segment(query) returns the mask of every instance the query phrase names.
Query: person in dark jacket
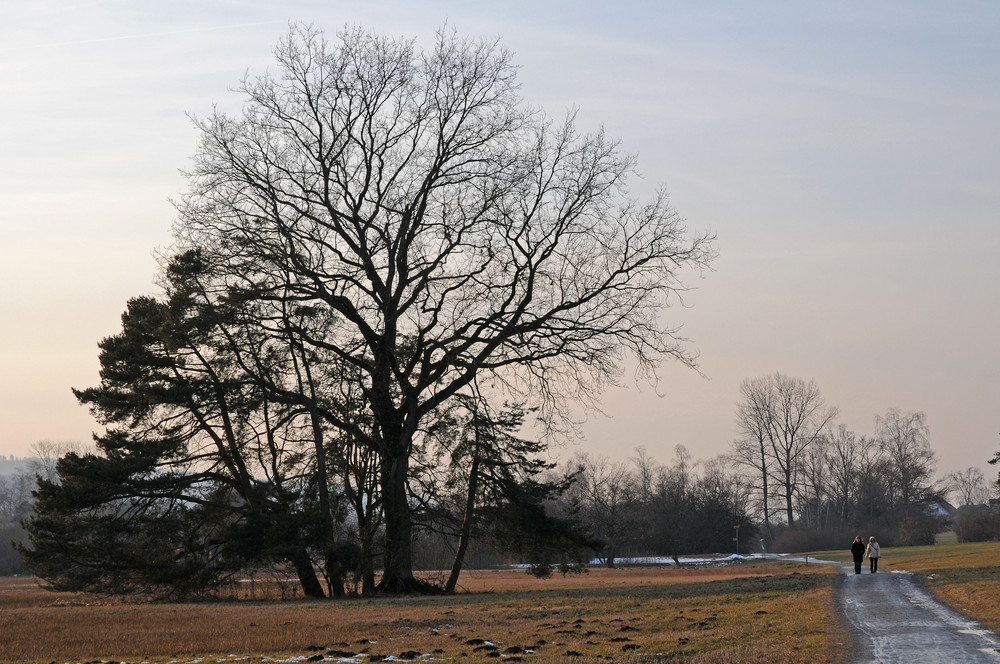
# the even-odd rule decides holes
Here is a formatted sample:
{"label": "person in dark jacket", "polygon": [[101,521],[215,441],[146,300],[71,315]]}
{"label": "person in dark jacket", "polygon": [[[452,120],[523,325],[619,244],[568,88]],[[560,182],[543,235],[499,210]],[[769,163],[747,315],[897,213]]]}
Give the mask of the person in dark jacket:
{"label": "person in dark jacket", "polygon": [[854,565],[856,574],[860,574],[866,547],[859,535],[854,540],[850,549],[853,557]]}

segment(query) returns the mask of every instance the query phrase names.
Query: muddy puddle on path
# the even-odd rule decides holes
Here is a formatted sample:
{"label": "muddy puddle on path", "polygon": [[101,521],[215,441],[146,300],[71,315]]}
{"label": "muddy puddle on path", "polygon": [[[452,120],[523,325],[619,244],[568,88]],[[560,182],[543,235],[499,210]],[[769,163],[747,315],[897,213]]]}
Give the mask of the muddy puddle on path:
{"label": "muddy puddle on path", "polygon": [[840,610],[855,639],[857,650],[851,661],[861,664],[877,663],[886,664],[1000,664],[1000,636],[935,599],[927,588],[911,573],[889,572],[868,573],[866,564],[862,575],[856,575],[852,566],[841,567],[843,577],[838,592]]}

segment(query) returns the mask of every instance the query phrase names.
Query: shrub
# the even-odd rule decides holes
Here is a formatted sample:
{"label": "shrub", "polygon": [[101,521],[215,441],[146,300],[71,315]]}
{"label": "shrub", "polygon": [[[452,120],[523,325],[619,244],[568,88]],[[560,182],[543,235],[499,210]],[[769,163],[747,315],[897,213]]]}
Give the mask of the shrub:
{"label": "shrub", "polygon": [[996,539],[1000,534],[1000,511],[984,505],[966,506],[960,508],[956,517],[954,530],[960,543],[988,541]]}

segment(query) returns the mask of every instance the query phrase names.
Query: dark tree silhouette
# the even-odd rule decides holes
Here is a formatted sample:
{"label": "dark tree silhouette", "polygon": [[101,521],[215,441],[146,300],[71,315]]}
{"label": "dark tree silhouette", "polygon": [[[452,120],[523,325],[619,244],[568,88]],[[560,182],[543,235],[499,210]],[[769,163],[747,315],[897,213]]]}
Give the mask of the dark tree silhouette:
{"label": "dark tree silhouette", "polygon": [[180,243],[211,255],[212,286],[220,299],[252,300],[259,311],[299,306],[333,322],[318,334],[307,326],[296,330],[297,342],[323,362],[342,363],[358,378],[369,428],[325,412],[326,423],[351,434],[378,455],[385,538],[382,590],[421,590],[412,570],[412,520],[407,484],[418,433],[425,418],[478,380],[529,395],[551,423],[568,397],[590,400],[619,373],[627,353],[650,378],[664,359],[694,362],[673,328],[664,324],[661,311],[680,290],[682,272],[705,267],[714,254],[709,235],[690,235],[662,191],[642,204],[626,193],[636,163],[601,132],[581,135],[571,116],[556,124],[520,99],[511,55],[496,42],[467,40],[442,32],[431,50],[420,53],[412,43],[349,29],[329,43],[319,31],[297,26],[278,47],[276,72],[243,81],[244,112],[236,117],[220,111],[196,122],[202,135],[176,231]]}
{"label": "dark tree silhouette", "polygon": [[[241,366],[229,349],[234,337],[243,345],[255,346],[254,340],[241,336],[239,322],[232,309],[208,307],[195,283],[202,268],[197,251],[177,257],[166,270],[166,299],[134,298],[122,318],[122,332],[100,342],[101,384],[74,392],[108,429],[96,439],[99,453],[66,455],[57,464],[57,478],[40,480],[34,517],[27,523],[32,546],[22,551],[33,570],[56,587],[116,592],[133,591],[185,594],[212,588],[247,563],[280,560],[293,564],[306,595],[325,595],[308,551],[329,546],[333,513],[328,500],[317,487],[317,437],[311,410],[273,399]],[[294,346],[271,344],[264,368],[273,383],[297,380],[292,365],[303,366]]]}

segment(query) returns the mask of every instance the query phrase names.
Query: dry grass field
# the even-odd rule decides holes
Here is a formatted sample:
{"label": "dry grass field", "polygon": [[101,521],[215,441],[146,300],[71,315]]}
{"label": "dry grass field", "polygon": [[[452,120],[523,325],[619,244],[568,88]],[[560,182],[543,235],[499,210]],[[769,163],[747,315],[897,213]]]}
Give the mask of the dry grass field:
{"label": "dry grass field", "polygon": [[[953,536],[945,535],[934,546],[900,547],[883,548],[880,563],[880,570],[913,572],[927,584],[941,600],[994,630],[1000,631],[1000,542],[990,542],[958,544]],[[850,554],[846,551],[820,552],[813,555],[823,559],[849,562]]]}
{"label": "dry grass field", "polygon": [[761,561],[723,567],[596,569],[581,575],[538,580],[518,571],[474,572],[463,575],[463,592],[451,596],[366,598],[340,601],[221,601],[198,603],[148,603],[42,591],[32,579],[0,579],[0,662],[50,663],[81,662],[262,662],[342,661],[363,663],[389,660],[551,662],[649,662],[665,660],[684,662],[833,662],[843,658],[846,638],[831,600],[837,572],[832,566],[789,562]]}

